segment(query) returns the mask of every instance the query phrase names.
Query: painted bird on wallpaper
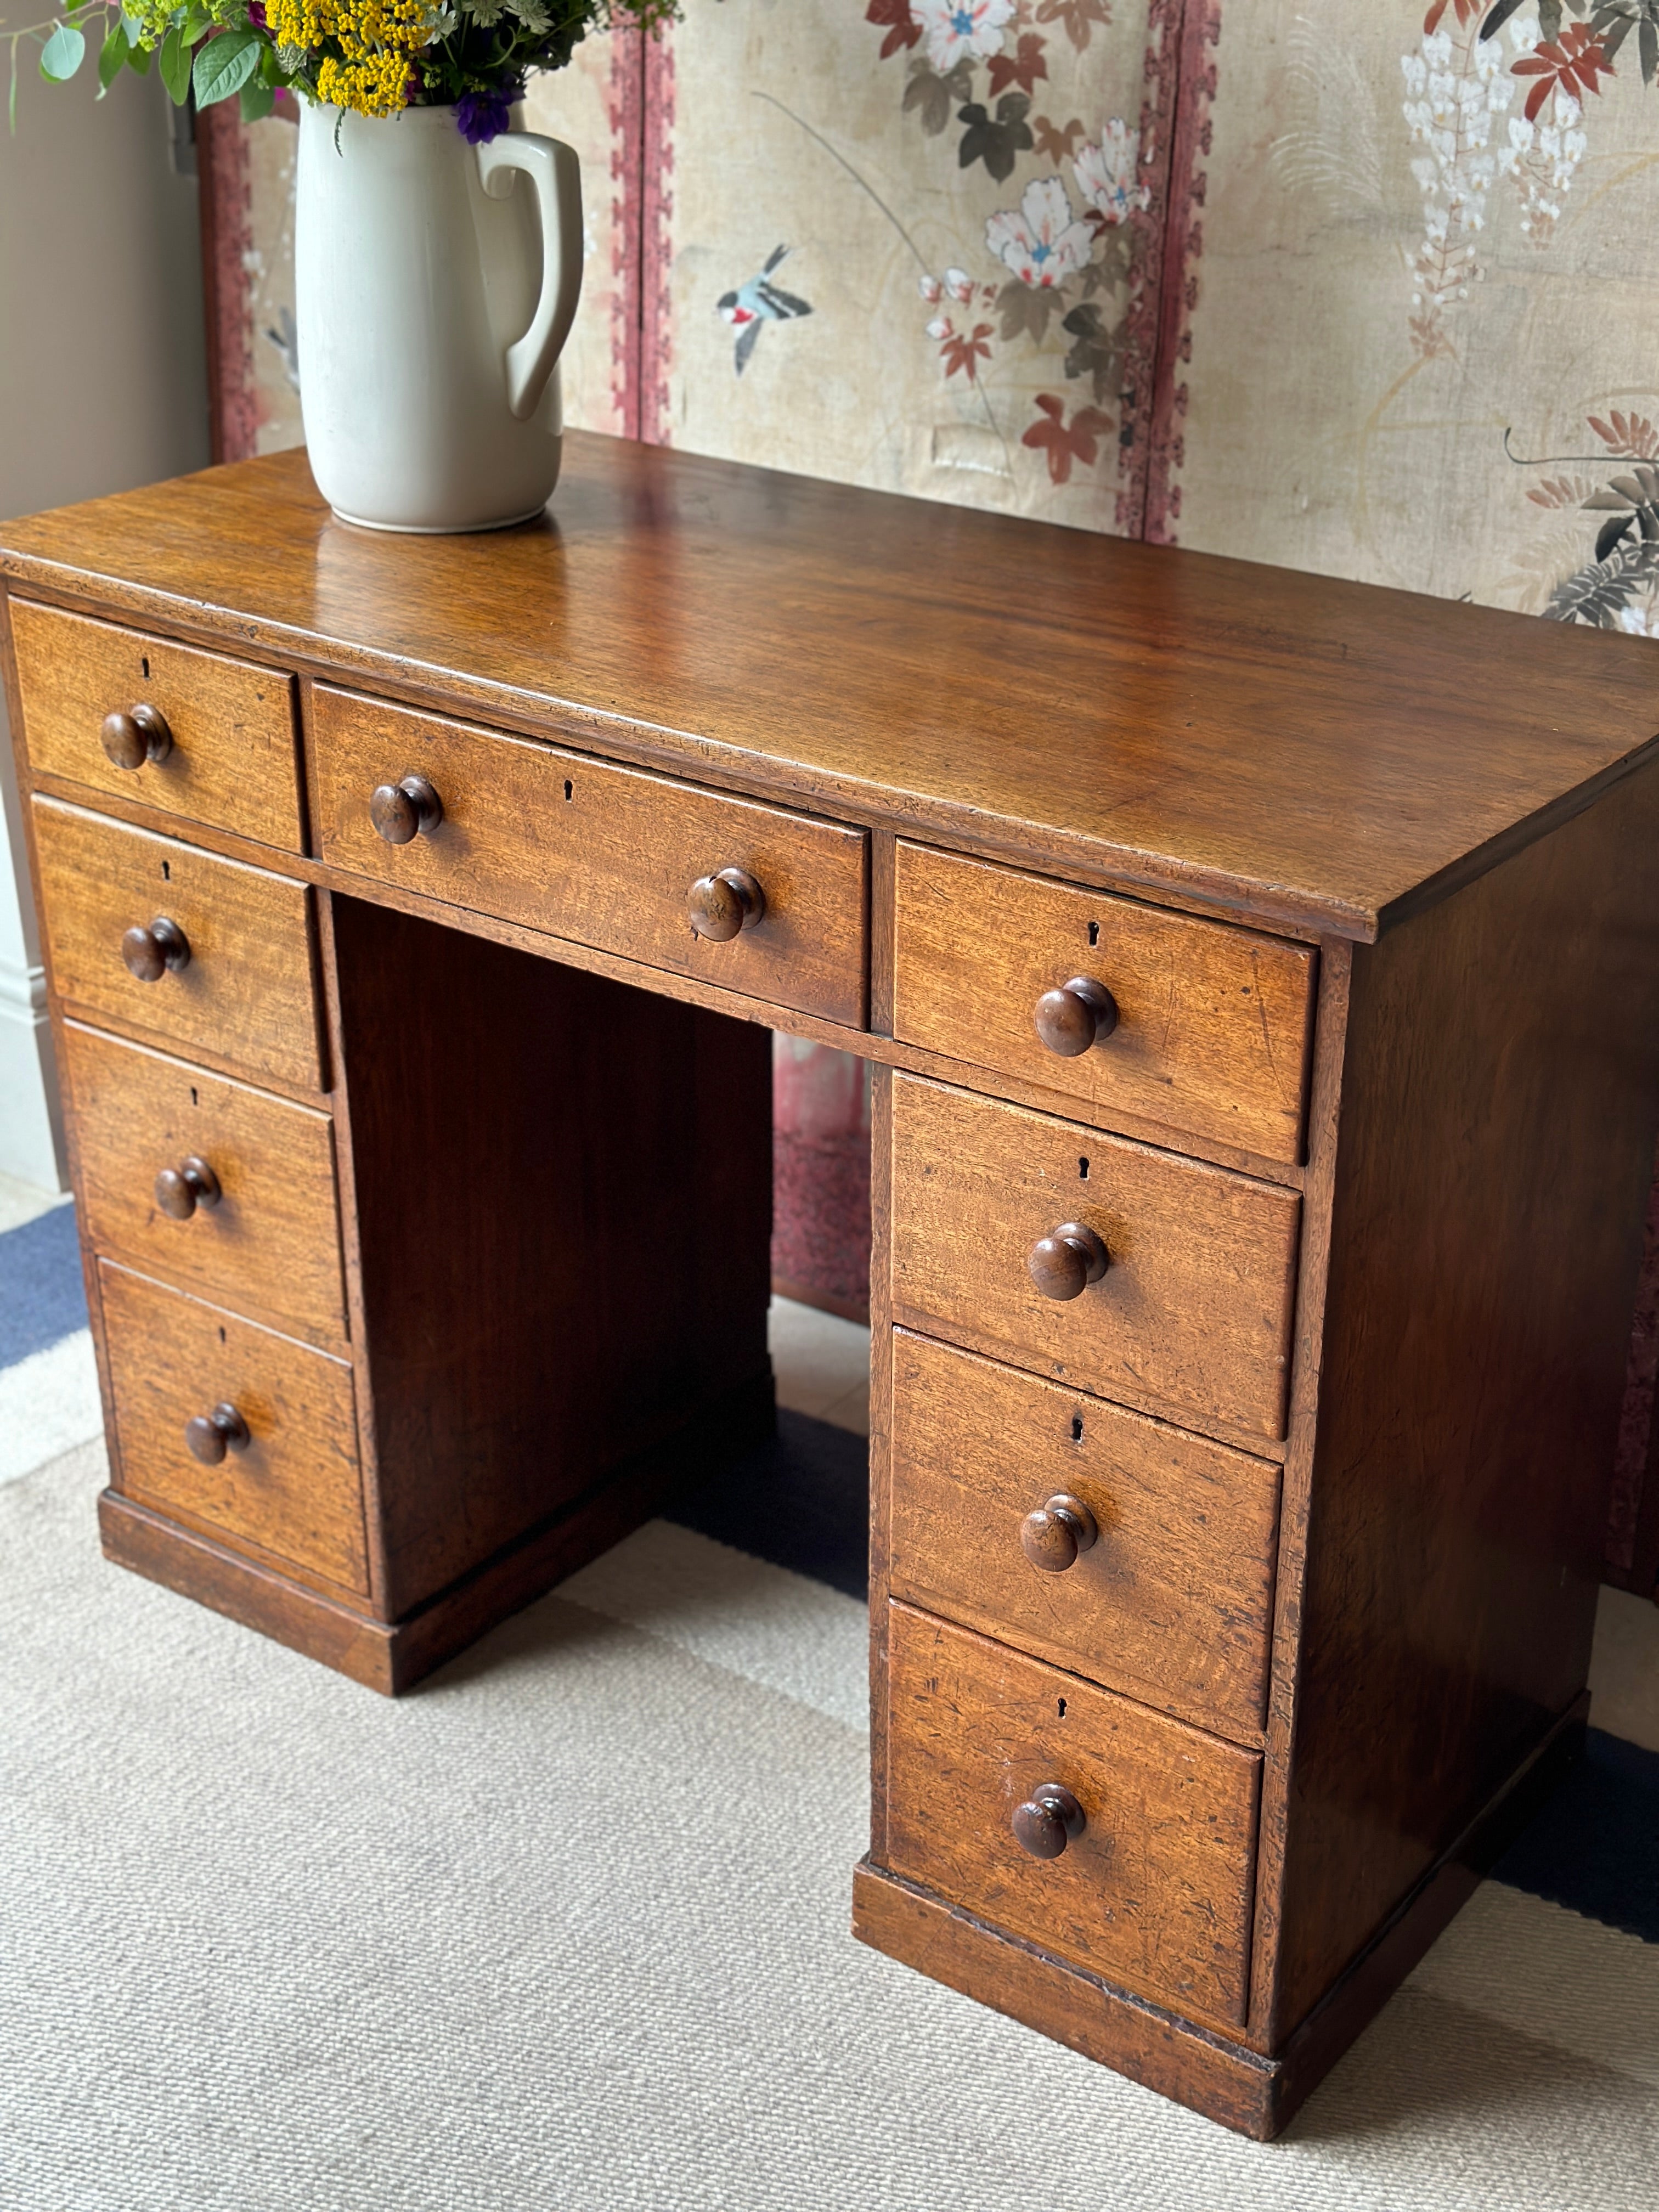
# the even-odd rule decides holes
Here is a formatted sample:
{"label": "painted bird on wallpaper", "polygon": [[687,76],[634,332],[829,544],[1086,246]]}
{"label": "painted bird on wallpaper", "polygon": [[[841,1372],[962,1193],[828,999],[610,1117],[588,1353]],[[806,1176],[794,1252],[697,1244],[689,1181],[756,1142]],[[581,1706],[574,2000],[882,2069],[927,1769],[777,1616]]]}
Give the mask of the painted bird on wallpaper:
{"label": "painted bird on wallpaper", "polygon": [[762,329],[768,321],[781,321],[808,315],[812,312],[810,303],[771,283],[772,275],[792,250],[787,246],[779,244],[768,258],[762,271],[740,287],[722,295],[718,304],[720,314],[737,332],[734,370],[741,377],[755,349]]}

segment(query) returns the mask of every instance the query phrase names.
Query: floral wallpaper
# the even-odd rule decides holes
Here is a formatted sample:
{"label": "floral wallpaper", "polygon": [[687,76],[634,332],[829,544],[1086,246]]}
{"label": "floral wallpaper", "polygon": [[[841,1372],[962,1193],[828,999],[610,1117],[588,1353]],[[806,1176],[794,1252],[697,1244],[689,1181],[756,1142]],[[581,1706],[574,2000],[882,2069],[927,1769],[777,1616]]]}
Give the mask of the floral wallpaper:
{"label": "floral wallpaper", "polygon": [[1295,7],[1211,3],[1204,137],[1175,183],[1176,207],[1196,211],[1174,243],[1190,299],[1150,532],[1182,543],[1576,621],[1650,632],[1659,584],[1659,100],[1648,97],[1659,35],[1650,0],[1622,0],[1564,28],[1562,9],[1465,0]]}
{"label": "floral wallpaper", "polygon": [[648,59],[660,109],[672,116],[664,148],[672,182],[647,250],[647,279],[665,301],[646,375],[657,401],[647,432],[696,447],[834,477],[1138,535],[1156,342],[1176,9],[1161,0],[720,0],[692,7]]}

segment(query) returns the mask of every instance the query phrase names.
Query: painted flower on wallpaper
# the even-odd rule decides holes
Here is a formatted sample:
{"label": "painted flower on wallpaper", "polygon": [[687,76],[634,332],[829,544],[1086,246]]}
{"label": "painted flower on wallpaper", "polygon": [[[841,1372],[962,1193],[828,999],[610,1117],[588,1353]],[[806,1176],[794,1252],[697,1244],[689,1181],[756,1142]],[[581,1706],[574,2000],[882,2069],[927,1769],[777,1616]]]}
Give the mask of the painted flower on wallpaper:
{"label": "painted flower on wallpaper", "polygon": [[972,61],[997,54],[1002,46],[1005,28],[1017,15],[1015,0],[910,0],[910,15],[921,28],[927,59],[937,72],[947,72],[961,61]]}
{"label": "painted flower on wallpaper", "polygon": [[999,211],[990,217],[986,227],[986,244],[1021,283],[1034,288],[1053,289],[1082,270],[1091,259],[1095,238],[1090,226],[1074,215],[1062,181],[1057,177],[1033,180],[1026,188],[1018,210]]}
{"label": "painted flower on wallpaper", "polygon": [[1139,149],[1127,124],[1120,117],[1108,120],[1098,143],[1084,144],[1079,150],[1073,167],[1075,179],[1081,198],[1109,224],[1119,225],[1150,204],[1150,191],[1138,181]]}
{"label": "painted flower on wallpaper", "polygon": [[[1425,149],[1411,164],[1425,198],[1425,237],[1413,260],[1413,345],[1424,358],[1451,350],[1444,321],[1484,275],[1474,240],[1492,216],[1492,193],[1501,182],[1512,185],[1519,202],[1521,234],[1536,248],[1549,243],[1572,181],[1588,151],[1582,97],[1609,73],[1583,38],[1544,40],[1538,20],[1499,5],[1481,16],[1475,0],[1443,0],[1431,9],[1419,52],[1401,58],[1407,95],[1403,112],[1413,141]],[[1454,21],[1455,29],[1436,28],[1443,19]],[[1511,112],[1524,90],[1522,112]]]}
{"label": "painted flower on wallpaper", "polygon": [[[1474,240],[1486,223],[1490,194],[1501,176],[1516,173],[1522,152],[1505,123],[1518,88],[1498,45],[1480,40],[1478,18],[1459,8],[1457,32],[1425,29],[1418,51],[1401,59],[1407,96],[1402,112],[1413,141],[1424,149],[1410,165],[1424,198],[1424,238],[1411,262],[1413,286],[1411,329],[1414,349],[1425,359],[1450,351],[1444,318],[1464,301],[1484,274]],[[1511,39],[1517,46],[1536,41],[1536,27],[1511,26]]]}
{"label": "painted flower on wallpaper", "polygon": [[[975,417],[1001,449],[1000,474],[1015,478],[1036,463],[1055,489],[1087,471],[1115,466],[1132,488],[1133,434],[1120,429],[1117,410],[1133,408],[1149,330],[1143,259],[1150,234],[1139,219],[1153,198],[1140,179],[1140,135],[1120,117],[1107,121],[1092,141],[1075,110],[1100,112],[1080,62],[1097,31],[1113,23],[1113,0],[861,0],[865,21],[880,33],[879,62],[902,62],[902,110],[932,139],[959,128],[953,167],[964,173],[979,167],[1000,185],[1031,162],[1047,172],[1024,183],[1017,204],[991,215],[982,235],[997,280],[990,283],[955,265],[939,271],[870,182],[844,164],[894,225],[916,262],[922,328],[963,420]],[[1031,354],[1054,379],[1084,386],[1075,410],[1054,392],[1030,394]]]}
{"label": "painted flower on wallpaper", "polygon": [[1521,230],[1534,244],[1546,243],[1563,210],[1563,199],[1588,151],[1588,135],[1578,126],[1583,114],[1580,102],[1564,92],[1556,91],[1553,112],[1536,121],[1511,117],[1508,129],[1515,158],[1513,169],[1522,196]]}

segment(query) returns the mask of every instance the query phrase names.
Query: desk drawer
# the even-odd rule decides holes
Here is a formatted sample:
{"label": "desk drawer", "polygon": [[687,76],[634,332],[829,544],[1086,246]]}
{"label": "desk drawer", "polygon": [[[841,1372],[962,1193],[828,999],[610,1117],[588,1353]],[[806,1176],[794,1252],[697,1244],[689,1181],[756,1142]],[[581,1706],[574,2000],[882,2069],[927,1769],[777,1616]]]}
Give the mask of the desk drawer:
{"label": "desk drawer", "polygon": [[[896,850],[895,1034],[902,1040],[975,1066],[990,1066],[1076,1098],[1081,1109],[1107,1118],[1115,1110],[1284,1162],[1301,1158],[1316,957],[1309,947],[901,842]],[[1079,1050],[1068,1056],[1044,1043],[1036,1026],[1039,1001],[1080,975],[1103,986],[1115,1009],[1115,1024],[1088,1047],[1085,1030],[1049,1034]]]}
{"label": "desk drawer", "polygon": [[[216,825],[287,851],[302,849],[292,678],[272,671],[24,601],[12,601],[11,616],[27,748],[34,769],[186,819]],[[151,741],[152,758],[136,747],[131,731],[111,737],[118,753],[125,737],[130,767],[106,752],[103,724],[112,713],[130,715],[142,705],[161,714],[166,734]]]}
{"label": "desk drawer", "polygon": [[[1245,2018],[1260,1758],[901,1604],[891,1607],[887,1779],[888,1860],[892,1868],[1000,1928],[1146,1996],[1232,2024]],[[1065,1835],[1058,1856],[1033,1857],[1016,1837],[1013,1819],[1048,1784],[1069,1791],[1083,1817],[1081,1832]]]}
{"label": "desk drawer", "polygon": [[[355,1592],[366,1591],[368,1581],[351,1370],[344,1362],[104,1262],[99,1274],[124,1492],[233,1540],[250,1544]],[[210,1465],[198,1459],[186,1442],[187,1426],[222,1406],[233,1408],[246,1427],[246,1441]]]}
{"label": "desk drawer", "polygon": [[[579,755],[471,728],[319,687],[313,699],[321,855],[332,865],[763,1000],[856,1027],[866,1019],[866,833]],[[727,868],[744,870],[764,891],[764,915],[725,942],[694,934],[686,904],[693,883]],[[384,842],[370,817],[370,795],[414,774],[426,778],[441,802],[442,819],[396,845]]]}
{"label": "desk drawer", "polygon": [[[276,1081],[315,1091],[321,1082],[313,977],[309,889],[300,884],[37,796],[33,803],[46,930],[55,989],[70,1009],[219,1058]],[[182,932],[188,955],[183,966],[159,966],[153,981],[142,980],[127,966],[123,939],[131,928],[148,929],[162,919]]]}
{"label": "desk drawer", "polygon": [[[64,1077],[72,1108],[83,1219],[92,1243],[242,1310],[252,1310],[303,1334],[339,1340],[346,1332],[331,1120],[327,1115],[70,1023],[63,1029]],[[161,1174],[170,1176],[171,1188],[158,1190]]]}
{"label": "desk drawer", "polygon": [[[1223,1733],[1259,1730],[1265,1717],[1280,1476],[1277,1465],[902,1331],[896,1331],[892,1355],[890,1578],[893,1595],[980,1629],[1063,1667]],[[1025,1533],[1026,1520],[1057,1496],[1075,1500],[1090,1517],[1078,1527],[1085,1547],[1073,1551],[1062,1521]]]}
{"label": "desk drawer", "polygon": [[[892,1290],[895,1319],[1102,1395],[1274,1439],[1283,1435],[1300,1197],[1296,1193],[1024,1110],[899,1075],[892,1080]],[[1035,1246],[1075,1222],[1104,1243],[1107,1271],[1064,1301],[1040,1294],[1028,1270]]]}

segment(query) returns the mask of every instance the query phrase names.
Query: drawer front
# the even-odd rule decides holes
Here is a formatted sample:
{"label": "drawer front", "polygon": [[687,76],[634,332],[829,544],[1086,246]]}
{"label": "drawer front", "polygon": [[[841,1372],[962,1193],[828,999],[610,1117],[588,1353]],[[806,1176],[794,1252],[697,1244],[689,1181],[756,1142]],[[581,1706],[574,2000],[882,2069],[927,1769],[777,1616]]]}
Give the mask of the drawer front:
{"label": "drawer front", "polygon": [[[1002,1929],[1143,1995],[1231,2024],[1245,2018],[1260,1759],[971,1633],[897,1604],[890,1608],[887,1809],[890,1865]],[[1081,1832],[1066,1838],[1057,1857],[1033,1857],[1016,1838],[1013,1816],[1047,1784],[1068,1790],[1084,1815]]]}
{"label": "drawer front", "polygon": [[[315,1091],[321,1083],[313,987],[308,887],[37,796],[33,803],[46,937],[55,989],[69,1008],[217,1056],[275,1080]],[[122,949],[129,928],[149,928],[161,918],[181,929],[189,950],[188,963],[146,982],[130,971]]]}
{"label": "drawer front", "polygon": [[[1280,1476],[1278,1466],[903,1331],[895,1332],[892,1359],[890,1571],[892,1595],[974,1626],[1063,1667],[1223,1733],[1259,1730],[1265,1718]],[[1075,1501],[1089,1517],[1069,1530],[1062,1510],[1026,1533],[1026,1521],[1060,1498]]]}
{"label": "drawer front", "polygon": [[[900,842],[896,852],[895,1035],[903,1041],[979,1066],[988,1066],[1067,1095],[1103,1118],[1119,1111],[1280,1161],[1302,1158],[1316,955],[1308,947]],[[1088,1046],[1086,1029],[1062,1040],[1087,1048],[1068,1055],[1046,1046],[1036,1028],[1039,1001],[1080,976],[1101,985],[1115,1007],[1115,1023]]]}
{"label": "drawer front", "polygon": [[[12,601],[11,614],[26,743],[33,769],[186,819],[216,825],[287,851],[303,849],[292,679],[280,673],[24,601]],[[155,709],[165,725],[167,743],[159,758],[142,757],[133,767],[121,765],[106,752],[101,732],[106,717],[143,705]]]}
{"label": "drawer front", "polygon": [[[862,1027],[866,999],[866,834],[559,750],[470,728],[319,687],[314,726],[323,857],[333,865],[768,1001]],[[696,935],[688,921],[687,896],[696,881],[729,867],[747,871],[765,893],[759,921],[722,943]],[[384,842],[370,821],[370,794],[414,773],[427,777],[442,802],[442,822],[400,846]]]}
{"label": "drawer front", "polygon": [[[351,1371],[344,1362],[104,1262],[99,1273],[124,1492],[297,1565],[349,1590],[365,1592],[368,1582]],[[249,1432],[245,1449],[227,1449],[217,1465],[203,1464],[186,1446],[186,1425],[222,1404],[234,1407]]]}
{"label": "drawer front", "polygon": [[[1098,1395],[1274,1439],[1283,1435],[1300,1198],[1297,1194],[1024,1110],[898,1075],[893,1079],[892,1288],[895,1319]],[[1105,1274],[1063,1302],[1040,1294],[1027,1268],[1035,1245],[1072,1222],[1096,1232],[1109,1255]]]}
{"label": "drawer front", "polygon": [[[64,1073],[73,1117],[83,1220],[93,1244],[240,1310],[251,1309],[302,1332],[341,1339],[346,1329],[331,1121],[329,1116],[70,1023],[63,1030]],[[161,1175],[169,1176],[170,1188],[157,1191]]]}

